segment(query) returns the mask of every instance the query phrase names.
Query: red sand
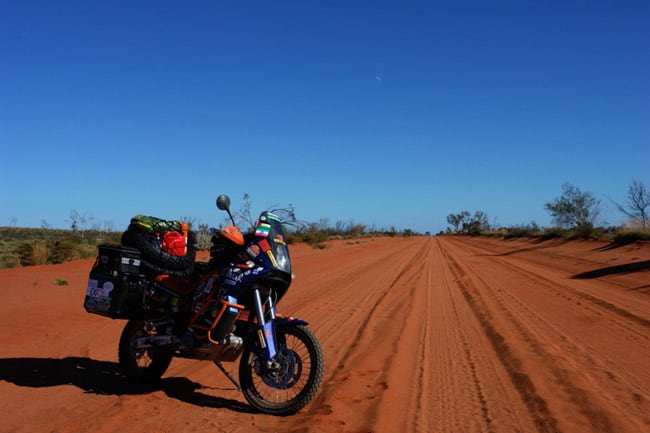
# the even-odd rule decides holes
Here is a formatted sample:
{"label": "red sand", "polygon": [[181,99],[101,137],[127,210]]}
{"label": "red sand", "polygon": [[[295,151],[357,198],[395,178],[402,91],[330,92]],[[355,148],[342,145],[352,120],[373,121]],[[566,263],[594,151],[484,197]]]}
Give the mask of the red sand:
{"label": "red sand", "polygon": [[[82,306],[91,260],[0,271],[1,304],[0,309],[0,432],[280,432],[568,432],[650,432],[650,245],[639,243],[611,249],[604,242],[514,241],[444,237],[333,242],[326,250],[315,250],[303,245],[291,247],[297,279],[280,306],[280,312],[306,319],[321,341],[326,357],[326,376],[318,397],[297,415],[281,418],[252,413],[236,388],[210,363],[175,359],[160,383],[146,390],[130,387],[119,374],[116,348],[124,322],[87,314]],[[56,279],[68,281],[68,286],[55,285]],[[235,363],[226,366],[236,373]]]}

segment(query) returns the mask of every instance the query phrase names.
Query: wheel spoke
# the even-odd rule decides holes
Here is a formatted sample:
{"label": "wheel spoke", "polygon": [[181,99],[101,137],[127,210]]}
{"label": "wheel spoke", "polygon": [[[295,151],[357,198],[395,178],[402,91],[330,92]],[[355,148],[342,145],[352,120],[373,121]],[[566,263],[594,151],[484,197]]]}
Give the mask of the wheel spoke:
{"label": "wheel spoke", "polygon": [[314,396],[321,382],[323,373],[323,356],[318,342],[309,330],[301,326],[286,326],[277,328],[277,354],[269,365],[250,352],[244,357],[240,366],[240,379],[245,397],[252,405],[266,413],[283,414],[289,414],[294,413],[308,403]]}

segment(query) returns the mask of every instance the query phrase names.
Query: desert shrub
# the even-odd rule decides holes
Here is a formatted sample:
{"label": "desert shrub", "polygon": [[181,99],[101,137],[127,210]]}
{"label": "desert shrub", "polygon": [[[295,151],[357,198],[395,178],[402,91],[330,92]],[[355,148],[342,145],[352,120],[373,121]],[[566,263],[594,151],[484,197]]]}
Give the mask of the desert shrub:
{"label": "desert shrub", "polygon": [[92,244],[79,244],[76,249],[76,253],[74,258],[79,258],[83,259],[88,258],[93,258],[97,256],[98,250],[96,245]]}
{"label": "desert shrub", "polygon": [[43,241],[37,241],[33,243],[33,256],[35,264],[40,265],[48,263],[49,249],[47,243]]}
{"label": "desert shrub", "polygon": [[78,257],[77,253],[78,249],[80,243],[78,239],[74,237],[67,237],[62,239],[54,241],[52,244],[51,251],[49,257],[49,262],[54,263],[61,263]]}
{"label": "desert shrub", "polygon": [[530,237],[532,232],[528,229],[523,227],[515,227],[507,230],[505,234],[502,236],[506,239],[509,239],[525,237]]}
{"label": "desert shrub", "polygon": [[196,244],[196,250],[209,250],[211,246],[211,240],[214,233],[206,224],[200,224],[198,230],[193,231]]}
{"label": "desert shrub", "polygon": [[591,239],[595,240],[604,238],[605,232],[605,230],[601,227],[596,227],[594,228],[593,228],[588,232],[584,238],[587,239]]}
{"label": "desert shrub", "polygon": [[326,246],[322,243],[331,239],[327,233],[312,226],[312,228],[295,231],[288,231],[285,233],[286,241],[289,244],[299,243],[302,242],[307,244],[315,248],[323,248]]}
{"label": "desert shrub", "polygon": [[16,267],[20,265],[20,257],[15,253],[3,253],[0,257],[0,269],[8,268],[12,268]]}
{"label": "desert shrub", "polygon": [[285,233],[285,241],[290,245],[295,244],[301,242],[301,239],[294,232],[288,231],[286,232]]}
{"label": "desert shrub", "polygon": [[306,231],[301,234],[302,241],[315,248],[321,248],[321,249],[325,247],[323,243],[329,239],[326,234],[320,231],[316,230],[309,230],[311,231]]}
{"label": "desert shrub", "polygon": [[634,231],[628,232],[622,232],[617,234],[614,239],[614,242],[619,245],[624,245],[636,242],[637,241],[650,241],[650,232]]}
{"label": "desert shrub", "polygon": [[542,241],[560,238],[564,239],[568,238],[568,233],[564,230],[560,228],[550,228],[545,230],[544,231],[539,239],[544,240]]}
{"label": "desert shrub", "polygon": [[21,266],[28,266],[52,263],[58,263],[81,258],[91,258],[97,256],[97,245],[105,243],[120,244],[121,232],[109,232],[87,231],[83,240],[77,234],[68,230],[0,227],[0,269]]}
{"label": "desert shrub", "polygon": [[49,250],[46,242],[41,240],[33,240],[29,241],[21,242],[17,247],[15,252],[19,259],[19,263],[23,266],[41,265],[48,263]]}
{"label": "desert shrub", "polygon": [[27,266],[34,265],[33,254],[33,250],[32,246],[30,242],[21,242],[16,248],[15,252],[19,259],[20,266]]}

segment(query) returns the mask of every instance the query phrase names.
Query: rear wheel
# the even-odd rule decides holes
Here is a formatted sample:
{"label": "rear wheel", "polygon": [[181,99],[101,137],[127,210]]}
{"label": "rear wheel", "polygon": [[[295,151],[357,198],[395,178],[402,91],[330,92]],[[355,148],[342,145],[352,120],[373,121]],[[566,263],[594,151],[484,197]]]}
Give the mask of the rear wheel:
{"label": "rear wheel", "polygon": [[150,383],[160,379],[170,364],[172,359],[172,352],[168,349],[158,347],[142,348],[137,347],[138,339],[149,336],[143,319],[134,319],[128,321],[123,331],[120,339],[118,355],[119,363],[122,370],[129,381],[140,384]]}
{"label": "rear wheel", "polygon": [[276,328],[277,354],[272,363],[268,365],[247,348],[244,352],[240,361],[239,376],[242,391],[247,401],[256,409],[264,413],[275,415],[289,415],[297,412],[310,402],[315,396],[322,381],[324,373],[324,356],[318,340],[307,327],[300,325],[281,325]]}

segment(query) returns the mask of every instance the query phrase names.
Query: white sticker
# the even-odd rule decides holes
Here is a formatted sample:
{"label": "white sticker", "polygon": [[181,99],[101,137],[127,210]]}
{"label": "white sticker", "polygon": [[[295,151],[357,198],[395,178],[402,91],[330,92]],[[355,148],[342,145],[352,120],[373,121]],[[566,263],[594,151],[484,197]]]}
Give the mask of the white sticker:
{"label": "white sticker", "polygon": [[98,285],[98,280],[93,279],[89,279],[88,283],[87,290],[86,294],[90,296],[94,296],[95,290],[97,289]]}
{"label": "white sticker", "polygon": [[106,292],[106,296],[110,295],[110,292],[114,289],[114,285],[113,282],[109,281],[105,281],[102,287]]}
{"label": "white sticker", "polygon": [[139,267],[140,265],[140,260],[135,259],[125,258],[123,257],[121,260],[122,264],[135,266]]}

